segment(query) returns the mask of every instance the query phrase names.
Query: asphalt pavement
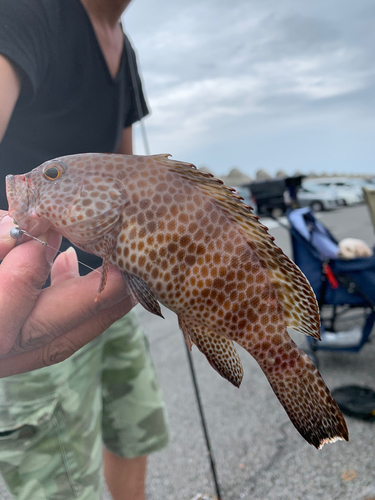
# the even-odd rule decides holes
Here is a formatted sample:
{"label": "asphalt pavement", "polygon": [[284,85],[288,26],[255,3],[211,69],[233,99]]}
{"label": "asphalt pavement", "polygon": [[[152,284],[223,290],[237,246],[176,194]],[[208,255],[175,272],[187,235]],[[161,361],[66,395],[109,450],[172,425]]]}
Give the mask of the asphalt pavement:
{"label": "asphalt pavement", "polygon": [[[346,417],[351,441],[326,445],[319,452],[303,440],[293,426],[272,391],[257,363],[243,350],[238,348],[244,367],[245,375],[240,389],[235,388],[216,373],[194,347],[193,356],[222,494],[222,500],[375,500],[375,424]],[[204,494],[214,498],[215,491],[182,335],[179,330],[176,316],[168,310],[163,310],[165,320],[153,316],[137,306],[139,317],[150,341],[152,355],[165,398],[169,414],[171,441],[166,449],[151,456],[149,460],[147,491],[147,500],[190,500]],[[373,341],[356,354],[332,352],[319,353],[320,371],[330,389],[347,384],[365,385],[375,389],[375,342]],[[322,222],[340,239],[347,237],[360,238],[373,247],[375,243],[374,233],[366,206],[342,208],[321,215]],[[274,221],[264,221],[279,246],[290,256],[289,234],[286,229],[278,227]],[[294,340],[303,347],[306,343],[304,336],[291,331]],[[8,500],[8,495],[0,484],[0,499]]]}

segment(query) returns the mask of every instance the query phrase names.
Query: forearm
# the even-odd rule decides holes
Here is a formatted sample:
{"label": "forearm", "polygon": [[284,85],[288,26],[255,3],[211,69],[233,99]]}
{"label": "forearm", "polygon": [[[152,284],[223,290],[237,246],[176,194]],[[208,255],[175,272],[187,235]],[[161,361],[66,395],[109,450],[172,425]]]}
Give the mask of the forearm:
{"label": "forearm", "polygon": [[15,68],[8,59],[0,54],[0,142],[1,142],[5,133],[14,108],[19,96],[21,85],[20,79]]}
{"label": "forearm", "polygon": [[125,154],[129,155],[133,154],[133,147],[132,132],[132,128],[131,126],[123,129],[121,141],[119,146],[117,150],[117,153],[121,154]]}

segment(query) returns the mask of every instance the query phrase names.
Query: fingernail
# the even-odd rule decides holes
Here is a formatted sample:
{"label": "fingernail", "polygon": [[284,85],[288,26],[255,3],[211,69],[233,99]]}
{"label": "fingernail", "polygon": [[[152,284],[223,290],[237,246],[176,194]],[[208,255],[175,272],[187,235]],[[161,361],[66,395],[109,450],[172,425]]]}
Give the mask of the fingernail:
{"label": "fingernail", "polygon": [[75,249],[71,246],[64,252],[66,261],[67,268],[70,273],[73,277],[79,277],[79,271],[78,260],[77,255]]}
{"label": "fingernail", "polygon": [[61,245],[62,236],[55,232],[53,231],[48,234],[47,241],[46,258],[48,262],[52,265],[53,261],[57,254],[59,250],[60,245]]}
{"label": "fingernail", "polygon": [[12,218],[7,215],[0,220],[0,240],[10,240],[14,239],[10,236],[10,231],[15,225]]}

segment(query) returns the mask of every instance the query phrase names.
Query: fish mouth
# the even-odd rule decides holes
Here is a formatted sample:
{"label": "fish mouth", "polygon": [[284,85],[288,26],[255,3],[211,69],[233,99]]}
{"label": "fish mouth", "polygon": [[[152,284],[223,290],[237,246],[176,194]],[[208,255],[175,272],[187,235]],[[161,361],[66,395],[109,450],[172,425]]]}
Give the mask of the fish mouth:
{"label": "fish mouth", "polygon": [[26,215],[29,210],[30,205],[33,199],[35,199],[35,189],[31,180],[24,175],[6,175],[6,191],[9,207],[8,209],[9,215],[15,219],[21,219]]}
{"label": "fish mouth", "polygon": [[40,226],[45,226],[37,215],[35,208],[35,204],[37,192],[32,180],[27,175],[6,175],[6,192],[9,206],[8,209],[9,216],[13,218],[19,226],[22,229],[29,232],[38,230]]}

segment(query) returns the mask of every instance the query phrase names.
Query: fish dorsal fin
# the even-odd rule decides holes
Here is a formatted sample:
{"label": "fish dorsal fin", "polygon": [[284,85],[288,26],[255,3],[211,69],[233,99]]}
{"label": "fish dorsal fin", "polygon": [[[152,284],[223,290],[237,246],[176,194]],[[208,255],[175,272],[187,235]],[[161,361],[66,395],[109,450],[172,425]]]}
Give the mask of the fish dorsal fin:
{"label": "fish dorsal fin", "polygon": [[256,254],[263,267],[267,272],[277,292],[278,298],[284,306],[286,325],[300,332],[320,339],[320,321],[318,307],[314,293],[307,279],[302,272],[282,251],[274,242],[274,238],[268,233],[268,228],[259,222],[259,217],[253,214],[250,207],[244,204],[241,197],[235,194],[235,190],[224,185],[222,181],[209,174],[198,170],[194,165],[177,161],[169,160],[167,155],[155,155],[155,160],[196,186],[214,201],[225,214],[238,228]]}

